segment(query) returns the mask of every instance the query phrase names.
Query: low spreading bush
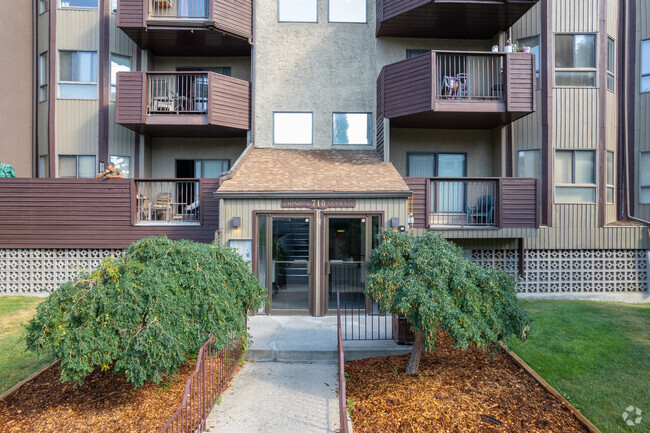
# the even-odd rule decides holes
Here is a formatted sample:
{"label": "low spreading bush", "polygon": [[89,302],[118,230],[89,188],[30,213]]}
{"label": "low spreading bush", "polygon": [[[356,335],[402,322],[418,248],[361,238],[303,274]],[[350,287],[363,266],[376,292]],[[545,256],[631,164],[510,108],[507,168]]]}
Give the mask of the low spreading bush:
{"label": "low spreading bush", "polygon": [[186,241],[172,241],[164,237],[152,237],[135,242],[120,257],[104,259],[97,269],[63,285],[38,306],[36,316],[28,323],[27,347],[32,351],[52,350],[61,362],[61,380],[81,385],[83,378],[99,367],[124,375],[136,388],[148,381],[159,383],[164,375],[170,375],[198,351],[210,334],[215,334],[215,342],[219,347],[229,341],[233,333],[246,333],[245,313],[260,307],[266,293],[246,264],[233,249],[215,244],[203,244]]}

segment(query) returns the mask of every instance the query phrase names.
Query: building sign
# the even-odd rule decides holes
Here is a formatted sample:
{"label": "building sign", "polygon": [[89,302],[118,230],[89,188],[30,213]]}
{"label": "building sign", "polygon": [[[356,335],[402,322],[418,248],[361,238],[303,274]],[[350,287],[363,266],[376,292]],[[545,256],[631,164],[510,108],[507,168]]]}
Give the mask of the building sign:
{"label": "building sign", "polygon": [[328,200],[306,199],[299,199],[297,200],[284,200],[280,203],[282,208],[302,208],[317,209],[340,208],[352,208],[356,207],[356,200]]}

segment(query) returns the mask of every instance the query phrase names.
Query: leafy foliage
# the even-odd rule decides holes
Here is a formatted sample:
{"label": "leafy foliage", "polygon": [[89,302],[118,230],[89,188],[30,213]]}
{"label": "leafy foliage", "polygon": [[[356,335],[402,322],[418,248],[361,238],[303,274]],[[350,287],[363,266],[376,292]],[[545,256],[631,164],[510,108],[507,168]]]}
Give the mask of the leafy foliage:
{"label": "leafy foliage", "polygon": [[[471,342],[477,347],[486,350],[496,342],[514,335],[522,339],[526,338],[530,323],[526,312],[520,305],[515,294],[515,277],[496,269],[484,269],[470,262],[463,257],[462,249],[438,235],[430,233],[422,237],[413,237],[396,231],[387,231],[383,233],[385,241],[371,252],[368,278],[367,293],[378,302],[383,311],[406,317],[410,323],[412,331],[416,333],[416,347],[419,333],[425,350],[433,350],[436,346],[436,331],[443,330],[451,338],[456,348],[466,349]],[[414,347],[413,356],[419,348],[421,356],[422,348]]]}
{"label": "leafy foliage", "polygon": [[27,325],[27,347],[35,351],[52,350],[61,361],[61,380],[78,384],[97,367],[126,375],[127,380],[138,387],[149,381],[159,383],[164,375],[175,374],[179,367],[198,351],[210,334],[215,333],[215,346],[221,346],[231,339],[231,333],[246,333],[245,312],[260,307],[265,292],[246,264],[233,249],[215,244],[201,244],[188,241],[171,241],[165,237],[152,237],[135,242],[120,257],[105,259],[97,269],[63,285],[37,308],[37,314]]}
{"label": "leafy foliage", "polygon": [[14,178],[16,177],[14,168],[10,165],[5,163],[0,162],[0,178]]}

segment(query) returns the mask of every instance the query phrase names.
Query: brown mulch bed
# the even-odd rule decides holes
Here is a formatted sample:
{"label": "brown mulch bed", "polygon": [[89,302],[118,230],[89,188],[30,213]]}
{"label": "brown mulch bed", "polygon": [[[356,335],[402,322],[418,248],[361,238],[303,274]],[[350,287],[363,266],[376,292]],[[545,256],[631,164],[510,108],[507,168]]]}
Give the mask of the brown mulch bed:
{"label": "brown mulch bed", "polygon": [[96,371],[86,378],[82,386],[75,388],[71,384],[59,382],[60,371],[58,366],[52,367],[32,381],[24,385],[19,391],[0,403],[0,433],[19,432],[37,432],[41,433],[56,432],[80,432],[107,433],[111,432],[130,433],[158,432],[181,404],[187,380],[197,366],[192,362],[181,368],[168,389],[162,390],[161,385],[149,384],[135,390],[131,384],[122,376],[114,375],[110,372]]}
{"label": "brown mulch bed", "polygon": [[441,335],[438,340],[438,349],[432,353],[424,353],[416,375],[406,375],[405,370],[410,355],[375,358],[350,362],[346,368],[349,378],[346,395],[354,405],[352,416],[355,433],[418,433],[449,432],[459,433],[512,432],[551,432],[555,433],[574,432],[584,433],[588,432],[571,412],[543,388],[504,353],[493,359],[478,349],[460,351],[453,348],[448,337]]}

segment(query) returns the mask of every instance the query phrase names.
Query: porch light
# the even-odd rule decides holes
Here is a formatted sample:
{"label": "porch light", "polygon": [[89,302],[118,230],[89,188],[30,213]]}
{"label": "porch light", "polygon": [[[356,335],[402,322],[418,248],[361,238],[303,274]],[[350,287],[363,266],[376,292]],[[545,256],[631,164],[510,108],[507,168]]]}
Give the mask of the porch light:
{"label": "porch light", "polygon": [[241,217],[233,217],[231,221],[232,227],[235,228],[239,228],[241,225]]}
{"label": "porch light", "polygon": [[395,228],[399,227],[400,223],[399,222],[399,217],[392,217],[390,221],[391,221],[391,228]]}

